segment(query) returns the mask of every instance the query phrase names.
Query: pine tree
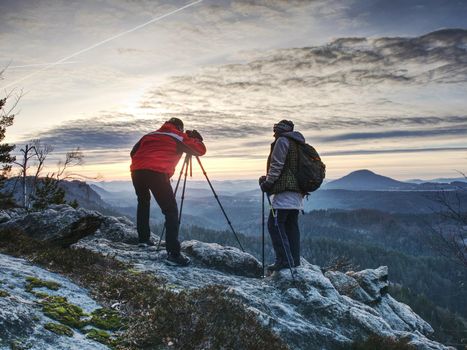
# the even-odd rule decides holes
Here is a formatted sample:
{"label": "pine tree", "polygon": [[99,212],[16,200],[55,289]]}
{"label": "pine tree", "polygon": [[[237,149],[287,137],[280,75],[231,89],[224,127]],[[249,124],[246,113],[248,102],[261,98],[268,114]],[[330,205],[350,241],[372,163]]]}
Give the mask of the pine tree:
{"label": "pine tree", "polygon": [[59,181],[56,179],[48,176],[40,180],[32,199],[33,205],[33,209],[40,210],[44,210],[48,206],[52,204],[65,204],[65,192],[59,185]]}
{"label": "pine tree", "polygon": [[[0,143],[0,204],[0,208],[6,208],[14,206],[13,198],[11,193],[5,193],[4,190],[5,181],[8,175],[11,170],[12,163],[16,158],[10,154],[16,146],[11,144],[5,143]],[[12,109],[6,110],[7,97],[0,99],[0,142],[4,140],[7,128],[13,124],[14,114],[11,114]],[[15,106],[19,98],[17,100],[14,106]]]}

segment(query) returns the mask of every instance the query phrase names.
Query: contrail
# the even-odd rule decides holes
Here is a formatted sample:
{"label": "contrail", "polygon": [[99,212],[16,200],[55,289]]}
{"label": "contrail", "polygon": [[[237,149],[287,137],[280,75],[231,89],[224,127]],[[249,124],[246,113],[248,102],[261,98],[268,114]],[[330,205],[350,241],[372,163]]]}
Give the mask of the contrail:
{"label": "contrail", "polygon": [[50,65],[67,64],[73,64],[79,62],[77,61],[67,61],[69,62],[55,63],[43,63],[31,64],[19,65],[11,66],[7,66],[7,70],[23,68],[37,67],[41,67]]}
{"label": "contrail", "polygon": [[111,41],[130,33],[142,28],[148,25],[158,21],[171,15],[181,11],[187,8],[196,5],[204,0],[198,0],[172,11],[152,19],[146,22],[135,27],[115,35],[109,38],[94,44],[88,47],[78,51],[55,62],[48,64],[43,68],[37,71],[23,77],[11,83],[7,84],[4,88],[11,86],[37,75],[59,64],[61,64],[70,59],[93,49]]}

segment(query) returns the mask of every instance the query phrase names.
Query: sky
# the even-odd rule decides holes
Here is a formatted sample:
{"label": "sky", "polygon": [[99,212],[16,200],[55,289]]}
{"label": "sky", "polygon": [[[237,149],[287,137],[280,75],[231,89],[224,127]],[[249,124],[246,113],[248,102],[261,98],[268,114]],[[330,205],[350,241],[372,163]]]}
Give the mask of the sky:
{"label": "sky", "polygon": [[[357,169],[367,169],[402,180],[415,178],[458,177],[458,171],[467,172],[467,8],[467,1],[444,0],[291,0],[205,0],[191,1],[127,0],[0,0],[0,67],[5,68],[0,85],[2,94],[23,91],[14,125],[8,128],[6,141],[21,147],[34,138],[54,146],[47,171],[53,171],[57,160],[74,147],[81,147],[86,162],[75,172],[107,181],[129,179],[129,151],[141,136],[156,129],[173,115],[184,120],[186,128],[199,130],[204,137],[208,151],[202,162],[211,177],[218,180],[256,178],[264,173],[272,135],[272,125],[282,119],[293,120],[295,127],[319,152],[327,166],[327,178],[337,178]],[[195,177],[203,176],[195,170]]]}

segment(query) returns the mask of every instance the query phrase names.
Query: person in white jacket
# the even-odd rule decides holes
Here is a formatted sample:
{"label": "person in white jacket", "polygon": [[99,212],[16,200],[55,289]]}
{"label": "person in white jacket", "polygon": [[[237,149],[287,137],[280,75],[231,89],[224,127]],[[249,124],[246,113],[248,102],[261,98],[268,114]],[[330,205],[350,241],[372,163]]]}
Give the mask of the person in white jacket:
{"label": "person in white jacket", "polygon": [[271,145],[271,149],[267,164],[267,175],[259,178],[260,188],[270,196],[272,206],[268,221],[268,229],[276,256],[273,264],[268,266],[269,271],[274,271],[289,267],[296,267],[300,265],[300,233],[298,225],[298,212],[303,209],[303,201],[304,195],[299,187],[296,175],[298,168],[298,143],[304,143],[305,139],[301,133],[294,130],[294,122],[287,120],[282,120],[273,127],[275,140]]}

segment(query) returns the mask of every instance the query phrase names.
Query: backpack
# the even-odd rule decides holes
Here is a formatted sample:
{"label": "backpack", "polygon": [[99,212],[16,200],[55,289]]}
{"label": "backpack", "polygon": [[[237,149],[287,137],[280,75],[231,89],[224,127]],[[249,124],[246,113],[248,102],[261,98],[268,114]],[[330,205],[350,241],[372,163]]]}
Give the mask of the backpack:
{"label": "backpack", "polygon": [[299,142],[296,142],[298,147],[298,170],[295,176],[299,186],[304,193],[309,193],[317,190],[321,185],[325,177],[326,168],[315,148],[308,144]]}

